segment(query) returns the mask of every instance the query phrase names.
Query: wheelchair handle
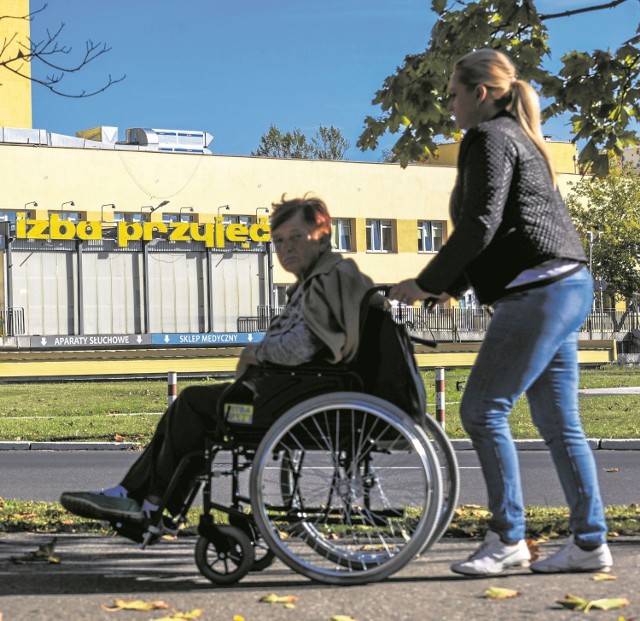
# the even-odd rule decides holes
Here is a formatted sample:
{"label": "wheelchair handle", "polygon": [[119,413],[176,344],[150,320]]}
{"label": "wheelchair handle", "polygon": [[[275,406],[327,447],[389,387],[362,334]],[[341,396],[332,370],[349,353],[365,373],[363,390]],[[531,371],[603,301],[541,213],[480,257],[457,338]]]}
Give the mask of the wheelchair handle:
{"label": "wheelchair handle", "polygon": [[[361,308],[361,325],[364,325],[364,320],[366,316],[366,310],[368,307],[368,303],[372,296],[377,293],[381,293],[387,297],[391,289],[391,286],[385,285],[376,285],[368,290],[364,296]],[[438,347],[437,341],[433,340],[425,339],[408,334],[410,340],[414,343],[430,347],[434,349]],[[434,307],[438,300],[437,298],[430,297],[423,301],[423,306],[429,310]]]}
{"label": "wheelchair handle", "polygon": [[[421,305],[428,310],[433,309],[437,304],[439,300],[437,297],[430,296],[421,302]],[[378,285],[369,290],[372,292],[378,292],[382,293],[387,297],[392,287],[388,285]]]}

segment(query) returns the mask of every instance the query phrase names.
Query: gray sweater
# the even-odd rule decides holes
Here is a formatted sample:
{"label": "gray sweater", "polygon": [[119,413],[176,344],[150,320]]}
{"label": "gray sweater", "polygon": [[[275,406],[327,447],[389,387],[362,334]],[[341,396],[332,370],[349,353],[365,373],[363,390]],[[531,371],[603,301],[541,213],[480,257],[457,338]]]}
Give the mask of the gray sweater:
{"label": "gray sweater", "polygon": [[559,191],[554,187],[544,159],[536,147],[524,133],[513,116],[505,112],[467,131],[462,141],[458,161],[458,176],[451,198],[450,211],[455,228],[445,245],[418,277],[417,282],[423,290],[438,294],[446,292],[456,297],[472,285],[481,304],[490,304],[505,294],[505,286],[523,271],[552,259],[561,259],[586,263],[584,250]]}

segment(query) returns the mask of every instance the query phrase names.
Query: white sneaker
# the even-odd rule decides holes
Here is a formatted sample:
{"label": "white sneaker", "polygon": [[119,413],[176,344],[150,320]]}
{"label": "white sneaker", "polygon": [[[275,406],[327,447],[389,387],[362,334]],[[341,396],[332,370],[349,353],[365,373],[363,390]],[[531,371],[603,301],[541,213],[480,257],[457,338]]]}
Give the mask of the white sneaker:
{"label": "white sneaker", "polygon": [[481,546],[465,561],[452,564],[450,569],[458,574],[480,576],[498,574],[511,567],[529,567],[530,553],[525,540],[521,540],[515,545],[504,544],[497,533],[488,530]]}
{"label": "white sneaker", "polygon": [[532,571],[539,573],[589,572],[599,571],[605,573],[610,572],[613,562],[611,553],[607,544],[603,544],[591,551],[582,550],[576,543],[572,534],[569,539],[568,543],[549,557],[544,559],[533,562],[530,567]]}

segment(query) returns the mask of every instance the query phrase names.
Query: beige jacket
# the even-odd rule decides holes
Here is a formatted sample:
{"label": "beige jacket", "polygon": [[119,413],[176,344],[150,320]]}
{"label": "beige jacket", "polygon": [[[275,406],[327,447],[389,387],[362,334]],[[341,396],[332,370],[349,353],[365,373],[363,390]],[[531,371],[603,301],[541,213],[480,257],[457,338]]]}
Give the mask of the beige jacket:
{"label": "beige jacket", "polygon": [[331,354],[330,363],[349,362],[355,357],[359,345],[360,327],[360,306],[366,291],[374,286],[372,280],[361,272],[353,260],[344,258],[340,253],[328,252],[321,256],[310,274],[302,284],[304,289],[303,316],[309,328],[328,348]]}

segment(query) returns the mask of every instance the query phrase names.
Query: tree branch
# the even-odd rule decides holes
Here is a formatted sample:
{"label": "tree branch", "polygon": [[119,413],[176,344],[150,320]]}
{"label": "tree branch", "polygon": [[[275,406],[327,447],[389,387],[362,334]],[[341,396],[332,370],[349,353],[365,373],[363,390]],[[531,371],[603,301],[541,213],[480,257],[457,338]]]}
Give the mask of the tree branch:
{"label": "tree branch", "polygon": [[613,8],[627,1],[628,0],[613,0],[606,4],[597,5],[578,9],[568,10],[563,12],[551,14],[539,14],[539,19],[542,21],[555,18],[566,17],[582,13],[601,10],[609,8]]}
{"label": "tree branch", "polygon": [[4,15],[0,16],[0,20],[7,19],[23,20],[28,21],[33,21],[33,17],[46,9],[48,5],[45,3],[41,8],[30,12],[29,14],[21,16],[16,16]]}
{"label": "tree branch", "polygon": [[[58,90],[58,86],[66,75],[81,71],[88,64],[112,49],[101,42],[95,43],[90,39],[85,42],[86,47],[83,55],[75,62],[72,58],[67,66],[58,59],[69,58],[72,48],[59,42],[59,38],[66,24],[62,23],[55,31],[47,30],[46,35],[43,40],[35,42],[29,37],[22,41],[17,40],[18,32],[4,39],[0,44],[0,66],[10,71],[15,75],[40,85],[58,95],[71,98],[83,98],[92,96],[102,92],[114,84],[124,80],[125,76],[115,79],[110,75],[104,85],[91,92],[83,90],[79,93],[69,93]],[[33,66],[35,61],[39,61],[52,72],[41,78],[34,77]],[[0,16],[1,18],[32,21],[33,17],[47,8],[47,3],[43,7],[24,16]],[[32,67],[31,72],[23,72],[24,65]],[[17,47],[17,52],[12,52],[13,46]]]}

